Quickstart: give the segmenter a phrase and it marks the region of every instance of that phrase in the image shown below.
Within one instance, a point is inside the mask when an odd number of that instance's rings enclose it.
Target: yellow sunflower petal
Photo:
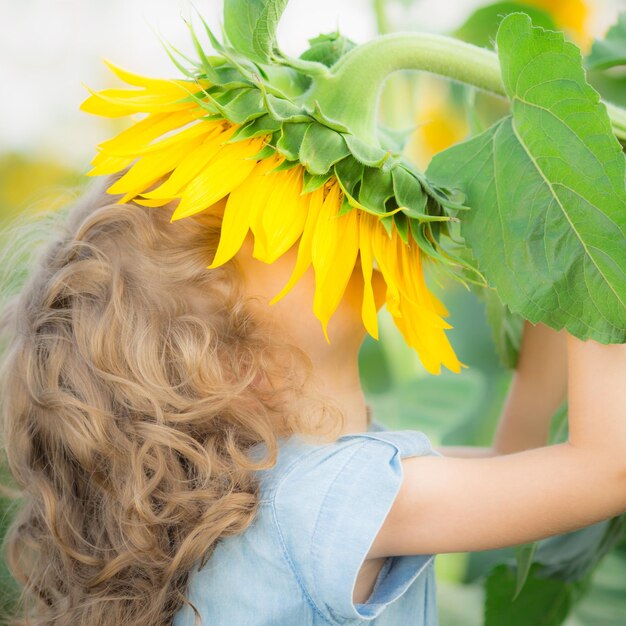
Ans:
[[[189,140],[169,145],[168,149],[143,157],[138,161],[107,191],[112,194],[120,193],[137,195],[145,191],[163,176],[173,170],[189,152],[202,142],[202,138],[195,137]]]
[[[399,274],[398,285],[403,298],[407,300],[414,306],[423,311],[430,319],[429,323],[435,327],[446,328],[452,327],[440,317],[433,304],[432,295],[426,284],[423,273],[419,247],[412,239],[407,246],[397,234],[394,241],[398,251],[398,262]]]
[[[273,174],[274,189],[267,199],[267,203],[261,217],[262,227],[265,233],[267,257],[265,261],[271,264],[291,248],[301,235],[305,224],[308,208],[308,200],[302,196],[303,167],[297,166],[289,170]]]
[[[242,245],[249,230],[249,210],[250,204],[247,202],[240,202],[241,195],[233,192],[228,197],[220,232],[220,238],[217,250],[214,259],[208,268],[212,269],[220,266],[227,262],[238,252]]]
[[[163,92],[168,90],[173,91],[183,82],[192,85],[194,84],[186,81],[171,80],[147,77],[133,73],[120,67],[109,60],[103,58],[103,61],[111,71],[113,73],[124,82],[130,85]],[[209,86],[209,82],[205,81],[202,86]]]
[[[215,126],[203,140],[202,144],[193,150],[181,161],[168,179],[162,185],[151,191],[142,195],[146,198],[178,197],[180,190],[190,183],[194,177],[198,175],[216,155],[226,140],[232,135],[232,130],[222,133],[222,125]]]
[[[299,281],[310,266],[312,262],[312,245],[314,233],[318,218],[324,202],[324,189],[321,188],[304,196],[308,201],[308,209],[305,224],[298,248],[298,253],[294,269],[287,283],[277,295],[270,301],[270,305],[274,304],[284,297],[295,285]]]
[[[452,326],[438,315],[437,305],[438,301],[428,288],[424,279],[419,247],[411,239],[409,245],[403,242],[395,230],[390,242],[396,247],[397,272],[394,279],[399,290],[398,315],[393,315],[394,321],[404,337],[408,345],[414,348],[427,371],[433,374],[440,373],[442,363],[451,371],[458,372],[462,366],[454,352],[444,331]]]
[[[216,127],[214,123],[203,121],[198,122],[187,126],[175,134],[169,135],[159,141],[154,142],[148,145],[145,145],[133,152],[134,157],[140,157],[146,155],[151,155],[163,150],[168,150],[171,146],[200,137],[202,141],[215,132]],[[130,154],[119,156],[132,156]]]
[[[458,373],[462,367],[467,367],[459,361],[455,354],[443,329],[429,326],[429,316],[424,316],[424,309],[414,307],[410,305],[404,311],[404,315],[394,321],[402,333],[408,345],[415,349],[424,367],[432,374],[440,374],[442,364],[451,371]]]
[[[441,373],[441,361],[423,340],[428,337],[432,341],[433,337],[432,332],[428,327],[424,325],[418,311],[405,311],[404,316],[396,318],[394,316],[394,321],[409,346],[415,349],[422,364],[429,373],[437,375]]]
[[[344,293],[355,265],[359,247],[359,234],[357,212],[353,210],[342,216],[338,215],[341,204],[341,191],[338,184],[333,184],[326,197],[314,232],[312,251],[312,262],[315,270],[316,284],[313,311],[317,318],[321,321],[326,339],[330,342],[327,331],[328,322],[338,306]]]
[[[91,95],[80,106],[80,110],[93,114],[108,117],[119,117],[134,113],[171,112],[197,107],[197,103],[190,98],[190,94],[181,87],[178,93],[168,94],[156,94],[143,91],[120,89],[107,89],[95,92],[87,88]],[[190,92],[194,93],[198,90],[190,88]],[[189,84],[193,88],[193,83]]]
[[[441,301],[432,293],[426,284],[422,266],[421,255],[419,248],[416,243],[412,241],[410,246],[403,246],[401,263],[403,270],[403,275],[408,279],[404,281],[404,291],[408,298],[418,305],[426,308],[433,313],[433,319],[438,319],[437,324],[442,328],[448,329],[452,327],[441,318],[448,315],[448,311]]]
[[[445,344],[449,344],[442,328],[431,325],[431,318],[428,314],[427,310],[421,307],[417,307],[404,299],[401,304],[402,316],[393,319],[403,335],[408,345],[416,350],[423,365],[430,373],[439,373],[444,357]]]
[[[386,284],[386,308],[393,317],[400,317],[402,314],[399,307],[400,303],[400,291],[398,285],[400,277],[397,271],[395,271],[397,259],[395,244],[377,217],[377,221],[371,232],[371,238],[374,257],[382,274]]]
[[[251,201],[254,206],[251,216],[250,227],[254,235],[254,239],[253,258],[265,262],[269,262],[270,257],[266,232],[263,226],[263,215],[267,205],[267,201],[274,189],[274,183],[276,174],[271,171],[282,161],[277,158],[272,160],[275,164],[270,170],[266,171],[263,175],[255,177],[254,181],[249,181],[255,188]]]
[[[112,102],[105,98],[101,97],[99,93],[92,90],[85,86],[91,95],[82,102],[79,108],[82,111],[90,114],[113,118],[126,116],[136,112],[136,109],[129,107],[126,103],[122,104]]]
[[[102,151],[100,147],[98,147],[98,152],[92,160],[92,166],[100,166],[109,163],[112,165],[115,163],[120,163],[124,162],[131,163],[137,158],[133,156],[121,156],[111,155],[106,152]]]
[[[188,109],[171,113],[154,113],[134,124],[127,129],[111,139],[102,143],[98,147],[101,152],[111,156],[136,156],[156,139],[172,131],[187,125],[197,119],[197,114]]]
[[[97,176],[114,174],[121,171],[130,165],[135,160],[134,158],[118,157],[113,157],[100,153],[91,163],[95,166],[86,174],[89,176]]]
[[[262,209],[263,197],[258,192],[258,186],[254,183],[267,172],[270,168],[274,167],[275,159],[269,158],[258,163],[246,181],[233,190],[228,197],[222,221],[219,244],[214,259],[209,268],[215,268],[227,262],[239,251],[250,228],[252,218],[257,210]]]
[[[236,188],[250,175],[256,164],[252,157],[259,152],[265,140],[261,137],[249,140],[224,145],[217,155],[209,162],[203,172],[196,176],[181,193],[183,199],[170,219],[174,221],[202,211],[222,198]]]
[[[428,294],[433,308],[437,314],[443,317],[447,317],[449,314],[448,310],[441,300],[436,297],[430,290]]]
[[[378,339],[378,328],[377,309],[372,285],[373,267],[373,261],[374,261],[371,237],[373,228],[372,221],[378,219],[361,211],[359,214],[359,238],[360,260],[364,284],[362,307],[362,319],[367,332],[376,339]]]

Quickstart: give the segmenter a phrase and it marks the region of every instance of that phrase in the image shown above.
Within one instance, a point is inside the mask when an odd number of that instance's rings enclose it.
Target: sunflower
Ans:
[[[141,112],[146,116],[115,137],[99,145],[89,176],[105,175],[127,170],[107,191],[122,196],[121,201],[157,208],[178,200],[171,222],[204,211],[223,212],[220,242],[210,269],[226,263],[236,254],[250,230],[254,237],[254,257],[270,265],[297,243],[297,258],[292,277],[270,304],[283,298],[312,265],[316,284],[313,309],[329,342],[328,323],[339,304],[358,259],[364,281],[362,316],[364,327],[371,336],[378,339],[377,311],[372,284],[373,271],[380,271],[387,285],[385,304],[408,344],[416,350],[426,370],[438,375],[442,365],[457,373],[462,366],[453,351],[444,331],[452,327],[443,319],[449,312],[425,285],[421,250],[412,238],[405,242],[394,225],[390,232],[378,217],[356,207],[344,211],[344,190],[333,175],[312,191],[304,191],[305,166],[289,162],[276,151],[267,152],[271,134],[236,140],[235,134],[241,127],[225,119],[212,119],[193,96],[208,86],[196,82],[153,79],[134,74],[108,63],[110,69],[132,88],[95,91],[80,107],[87,112],[112,118]]]

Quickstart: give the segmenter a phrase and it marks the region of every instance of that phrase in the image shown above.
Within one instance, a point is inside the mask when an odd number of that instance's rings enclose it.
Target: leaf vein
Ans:
[[[588,258],[592,261],[598,272],[605,279],[606,283],[619,301],[621,300],[614,287],[607,277],[595,261],[581,235],[575,225],[572,221],[553,185],[548,179],[518,132],[514,122],[511,125],[514,133],[524,150],[540,175],[545,182],[559,206],[564,216],[567,220],[580,242]]]

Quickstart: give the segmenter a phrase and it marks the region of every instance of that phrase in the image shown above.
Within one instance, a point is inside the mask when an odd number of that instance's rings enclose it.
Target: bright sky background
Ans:
[[[86,170],[96,144],[107,136],[106,127],[77,109],[86,94],[81,82],[98,90],[110,84],[110,77],[99,59],[105,57],[136,72],[159,76],[174,76],[176,72],[162,49],[153,29],[183,50],[190,50],[187,30],[181,18],[192,14],[191,3],[187,0],[0,0],[0,83],[3,96],[0,100],[0,151],[28,151],[48,156]],[[365,41],[376,34],[371,0],[291,0],[280,27],[279,38],[283,49],[290,53],[298,53],[305,47],[307,38],[336,29],[357,41]],[[444,32],[457,26],[474,7],[485,4],[486,0],[417,0],[409,11],[399,1],[393,6],[392,21],[411,29]],[[595,0],[592,33],[601,34],[614,19],[619,8],[626,9],[626,0]],[[195,4],[213,27],[218,28],[222,9],[222,0],[196,0]]]

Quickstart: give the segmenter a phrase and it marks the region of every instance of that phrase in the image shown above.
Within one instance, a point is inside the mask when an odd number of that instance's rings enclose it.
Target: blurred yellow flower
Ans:
[[[411,156],[422,169],[426,168],[433,155],[461,141],[467,136],[469,130],[463,108],[453,103],[451,99],[449,85],[440,79],[429,76],[422,76],[418,85],[419,103],[416,113],[417,128],[408,149]],[[550,14],[558,26],[564,30],[584,50],[590,45],[592,38],[588,25],[592,5],[584,0],[523,0],[526,4],[538,7]]]
[[[77,174],[68,168],[48,158],[28,155],[8,153],[0,156],[0,224],[7,222],[22,212],[55,211],[70,203],[75,197],[78,178]]]
[[[557,25],[568,33],[580,47],[586,48],[591,41],[591,36],[588,25],[592,5],[584,0],[524,0],[524,2],[542,9],[552,16]]]
[[[418,88],[420,96],[419,103],[416,113],[416,128],[407,147],[408,153],[421,169],[425,170],[433,155],[464,139],[468,135],[469,129],[464,110],[453,103],[450,97],[449,85],[440,79],[429,76],[421,76]]]

